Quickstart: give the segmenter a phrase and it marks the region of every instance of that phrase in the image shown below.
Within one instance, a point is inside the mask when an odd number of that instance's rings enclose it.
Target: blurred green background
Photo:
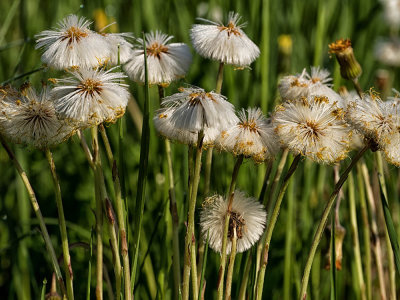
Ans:
[[[117,22],[111,29],[116,32],[130,32],[140,37],[142,32],[158,29],[175,37],[173,41],[190,43],[189,30],[199,17],[215,20],[222,19],[231,10],[238,12],[247,23],[244,30],[260,48],[262,54],[249,69],[237,70],[230,66],[225,68],[222,92],[236,107],[261,106],[265,114],[271,111],[278,100],[277,83],[280,76],[289,73],[297,73],[313,65],[320,65],[330,70],[334,78],[335,88],[348,84],[341,79],[337,63],[328,53],[328,43],[342,37],[352,39],[355,53],[364,70],[360,80],[361,86],[366,90],[374,85],[377,68],[387,68],[395,87],[400,87],[395,80],[398,70],[386,67],[377,62],[373,55],[376,38],[389,35],[390,30],[383,20],[382,8],[379,2],[370,0],[348,1],[343,0],[323,1],[278,0],[226,1],[165,1],[161,0],[133,1],[118,0],[108,1],[72,1],[4,0],[0,3],[0,83],[41,66],[40,51],[35,50],[35,34],[53,27],[66,15],[75,13],[94,21],[93,28],[99,29],[111,22]],[[333,186],[333,169],[328,166],[317,166],[304,160],[289,187],[272,241],[264,288],[264,296],[269,299],[297,297],[302,272],[314,230],[326,199]],[[4,150],[0,147],[0,299],[38,299],[43,280],[47,279],[49,288],[52,271],[38,227],[24,188]],[[138,277],[136,299],[169,299],[173,293],[171,266],[172,244],[164,147],[151,124],[149,168],[140,263],[142,267]],[[91,229],[94,225],[94,195],[93,178],[77,139],[74,137],[54,150],[55,160],[61,184],[70,242],[76,246],[71,250],[77,300],[85,296],[89,253],[86,247],[90,240]],[[17,146],[13,146],[33,185],[57,253],[61,253],[56,208],[50,174],[43,152]],[[123,120],[125,127],[125,141],[124,145],[126,181],[130,219],[133,220],[140,147],[140,135],[129,108]],[[347,230],[344,245],[343,270],[338,272],[338,299],[358,299],[348,214],[348,204],[345,197],[342,206],[342,224]],[[166,95],[176,92],[178,87],[186,83],[210,90],[215,88],[218,63],[204,59],[193,52],[193,63],[185,79],[169,86]],[[186,214],[187,148],[179,144],[173,144],[176,187],[180,224],[180,235],[183,247]],[[234,160],[229,153],[215,153],[212,170],[211,191],[223,194],[228,190]],[[257,198],[261,188],[265,167],[245,160],[236,187]],[[329,272],[323,269],[325,248],[321,247],[313,267],[310,285],[311,299],[327,299],[329,295]],[[395,225],[399,224],[397,183],[398,170],[388,165],[389,194]],[[206,273],[206,299],[212,298],[219,262],[218,254],[210,253]],[[61,72],[48,70],[30,75],[29,79],[37,87],[48,78],[64,76]],[[144,98],[143,86],[129,82],[131,91],[140,108]],[[232,292],[234,298],[239,288],[241,259],[245,255],[238,255]],[[107,129],[114,150],[118,147],[117,125],[110,125]],[[111,251],[107,248],[105,252],[105,264],[112,283],[113,279]],[[160,106],[156,87],[151,87],[151,113]],[[109,195],[113,195],[110,169],[105,167]],[[17,87],[29,78],[24,77],[11,83]],[[372,156],[366,159],[372,170]],[[203,199],[201,181],[199,202]],[[103,165],[108,166],[103,150]],[[105,235],[105,246],[109,241]]]

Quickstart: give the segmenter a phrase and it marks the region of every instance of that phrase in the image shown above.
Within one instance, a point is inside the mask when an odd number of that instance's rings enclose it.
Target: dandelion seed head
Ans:
[[[239,114],[239,122],[233,126],[222,132],[217,142],[217,146],[221,149],[231,152],[235,155],[243,155],[246,157],[251,157],[255,162],[259,163],[271,158],[279,151],[279,143],[277,137],[271,124],[264,116],[259,108],[249,108],[247,111],[243,109]]]
[[[184,130],[196,133],[207,128],[215,130],[219,132],[237,123],[238,119],[234,111],[234,106],[226,100],[225,96],[212,92],[207,92],[200,88],[189,87],[191,88],[181,88],[179,93],[174,94],[163,99],[162,104],[163,107],[175,107],[175,108],[171,115],[170,121],[174,128],[178,130]]]
[[[349,148],[349,143],[351,135],[351,130],[344,121],[344,111],[333,104],[327,102],[325,97],[310,96],[307,98],[301,98],[300,100],[288,101],[279,106],[275,111],[272,120],[275,127],[275,131],[280,139],[282,146],[287,148],[296,154],[300,154],[309,158],[319,163],[335,163],[345,158]]]
[[[75,133],[75,124],[61,120],[57,117],[53,101],[50,95],[50,89],[45,86],[39,94],[31,87],[25,87],[20,93],[11,87],[6,87],[0,90],[0,130],[4,136],[12,142],[18,144],[24,144],[35,148],[42,149],[48,148],[60,143],[67,139]]]
[[[173,81],[184,77],[188,70],[192,61],[192,56],[189,47],[183,43],[170,43],[170,41],[173,37],[163,33],[160,31],[145,33],[146,48],[148,71],[148,79],[150,84],[168,84]],[[124,69],[130,78],[134,81],[142,83],[145,83],[144,64],[143,40],[138,38],[132,51],[130,60],[124,65]]]
[[[259,48],[251,41],[243,31],[244,24],[240,24],[240,15],[231,11],[228,16],[228,21],[226,25],[202,19],[200,19],[209,24],[197,24],[193,25],[190,34],[193,45],[196,51],[203,57],[219,61],[226,64],[234,65],[240,67],[244,67],[250,65],[260,54]]]
[[[67,119],[73,120],[77,122],[81,122],[83,127],[95,125],[105,122],[113,122],[124,114],[127,103],[130,95],[127,89],[127,85],[120,83],[126,76],[123,73],[113,72],[115,68],[107,71],[99,70],[89,70],[81,69],[78,71],[70,72],[73,77],[57,80],[58,85],[51,91],[55,99],[55,107],[58,114]]]
[[[51,67],[58,69],[64,69],[81,67],[86,68],[90,68],[98,66],[100,62],[110,59],[110,44],[101,35],[94,32],[89,29],[91,22],[82,17],[79,18],[75,15],[69,15],[58,23],[58,27],[52,30],[46,30],[36,35],[36,49],[40,48],[44,51],[41,58],[43,62]]]
[[[266,220],[266,213],[262,204],[258,202],[255,198],[247,197],[243,192],[236,190],[233,197],[232,208],[228,212],[228,201],[221,196],[217,195],[207,198],[203,203],[203,208],[200,215],[200,221],[201,233],[205,241],[207,238],[207,234],[209,234],[209,244],[210,248],[217,252],[222,252],[222,244],[226,214],[230,215],[228,234],[227,247],[226,251],[229,255],[232,245],[231,240],[235,229],[237,236],[237,252],[240,253],[246,251],[258,241],[263,232]]]

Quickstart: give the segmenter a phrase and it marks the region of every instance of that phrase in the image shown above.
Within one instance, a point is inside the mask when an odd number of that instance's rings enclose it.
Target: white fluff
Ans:
[[[119,83],[127,76],[121,73],[114,73],[112,68],[108,71],[96,70],[88,70],[82,69],[71,73],[74,77],[58,80],[59,85],[52,90],[55,100],[55,106],[57,113],[66,118],[81,122],[83,126],[87,126],[96,125],[103,122],[112,122],[123,115],[130,95],[127,89],[127,85]]]
[[[39,94],[30,86],[21,93],[10,87],[5,87],[0,90],[0,132],[13,143],[29,145],[35,148],[42,149],[51,147],[62,142],[75,133],[75,126],[71,123],[61,120],[57,117],[53,102],[50,96],[49,89],[45,86]]]
[[[109,63],[112,65],[118,65],[118,44],[119,46],[119,54],[120,64],[126,63],[131,57],[131,53],[133,45],[129,43],[127,39],[132,39],[133,35],[130,33],[105,33],[101,35],[103,35],[105,39],[109,44],[110,48],[110,59]]]
[[[197,24],[193,25],[190,34],[193,46],[200,55],[207,58],[219,61],[226,64],[235,65],[240,67],[244,67],[249,65],[260,55],[260,51],[256,44],[248,38],[241,28],[244,27],[244,24],[239,24],[241,17],[236,13],[230,11],[227,25],[206,20],[200,19],[210,24]]]
[[[188,70],[192,61],[192,56],[189,47],[183,43],[168,43],[174,36],[169,36],[158,31],[145,34],[148,70],[148,76],[149,84],[167,84],[180,78],[184,77]],[[144,62],[143,39],[137,39],[135,49],[131,51],[131,59],[124,65],[124,70],[133,81],[145,83]]]
[[[244,193],[238,190],[236,190],[234,194],[231,211],[243,221],[240,227],[241,237],[238,236],[237,243],[237,252],[240,253],[245,251],[252,247],[259,239],[263,232],[266,221],[266,212],[262,204],[257,201],[257,199],[250,197],[246,197]],[[207,240],[207,235],[209,232],[209,247],[215,251],[221,253],[222,249],[222,244],[224,229],[225,218],[228,212],[228,201],[219,195],[215,195],[206,199],[203,204],[203,208],[200,215],[200,221],[201,233],[204,240]],[[226,253],[230,254],[232,244],[229,237],[227,241]]]
[[[108,42],[101,35],[94,32],[89,29],[90,22],[82,17],[79,18],[75,15],[70,15],[58,23],[58,28],[44,31],[35,36],[37,39],[36,49],[40,48],[44,50],[42,57],[42,61],[51,67],[58,69],[64,69],[74,67],[91,68],[103,63],[110,58],[110,47]]]
[[[335,163],[345,158],[348,151],[351,134],[350,128],[346,124],[343,119],[343,110],[339,108],[334,104],[329,103],[328,99],[324,97],[310,96],[310,97],[292,101],[287,101],[276,108],[272,121],[274,125],[283,147],[286,147],[296,154],[300,154],[320,163]]]
[[[264,116],[262,112],[259,108],[249,108],[247,111],[243,109],[239,113],[239,117],[240,121],[235,125],[225,131],[223,131],[218,140],[217,144],[220,149],[231,152],[235,155],[243,155],[246,157],[251,157],[254,161],[259,163],[271,158],[279,151],[279,142],[271,124]]]
[[[200,88],[181,88],[180,92],[163,99],[162,104],[163,107],[175,107],[174,111],[171,114],[170,121],[173,127],[179,130],[183,130],[197,133],[202,130],[209,128],[220,132],[237,123],[238,119],[234,111],[234,106],[226,100],[225,96],[212,92],[206,92]]]

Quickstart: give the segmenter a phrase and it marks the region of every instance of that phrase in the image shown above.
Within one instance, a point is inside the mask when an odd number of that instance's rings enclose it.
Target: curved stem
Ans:
[[[341,176],[339,180],[336,184],[334,190],[331,195],[326,205],[322,216],[313,240],[308,258],[306,264],[303,275],[299,299],[302,300],[306,298],[306,295],[309,277],[313,260],[320,241],[327,222],[328,217],[331,209],[338,194],[342,186],[346,180],[349,173],[358,161],[369,148],[369,145],[367,145],[356,154],[353,158],[350,164],[346,169]]]
[[[55,193],[56,202],[58,211],[59,223],[62,244],[64,267],[65,269],[67,293],[68,299],[72,300],[74,299],[73,284],[73,275],[69,250],[68,238],[65,219],[62,201],[61,191],[59,182],[58,177],[56,172],[56,168],[51,151],[47,148],[45,150],[45,154],[49,164],[52,176]]]
[[[263,246],[264,251],[261,258],[260,267],[257,280],[256,299],[262,300],[263,289],[265,272],[268,260],[269,247],[275,225],[280,211],[280,207],[291,177],[294,173],[297,168],[299,162],[302,156],[299,153],[294,159],[290,167],[285,176],[274,208],[271,217],[268,227],[266,231],[266,237]]]
[[[23,182],[27,190],[33,209],[38,220],[41,231],[42,232],[46,247],[50,255],[51,260],[56,276],[61,288],[63,294],[66,294],[64,283],[61,272],[54,249],[43,218],[39,205],[37,201],[35,193],[24,170],[22,168],[15,156],[1,135],[0,136],[0,142],[6,151],[10,159],[13,163]]]

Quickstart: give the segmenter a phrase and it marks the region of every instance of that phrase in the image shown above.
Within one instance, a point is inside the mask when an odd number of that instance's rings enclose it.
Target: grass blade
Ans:
[[[381,199],[384,215],[385,221],[389,235],[393,252],[394,254],[396,268],[398,272],[399,276],[400,274],[400,250],[398,242],[397,236],[394,225],[389,208],[387,200],[383,192],[382,186],[380,181],[380,189]]]

